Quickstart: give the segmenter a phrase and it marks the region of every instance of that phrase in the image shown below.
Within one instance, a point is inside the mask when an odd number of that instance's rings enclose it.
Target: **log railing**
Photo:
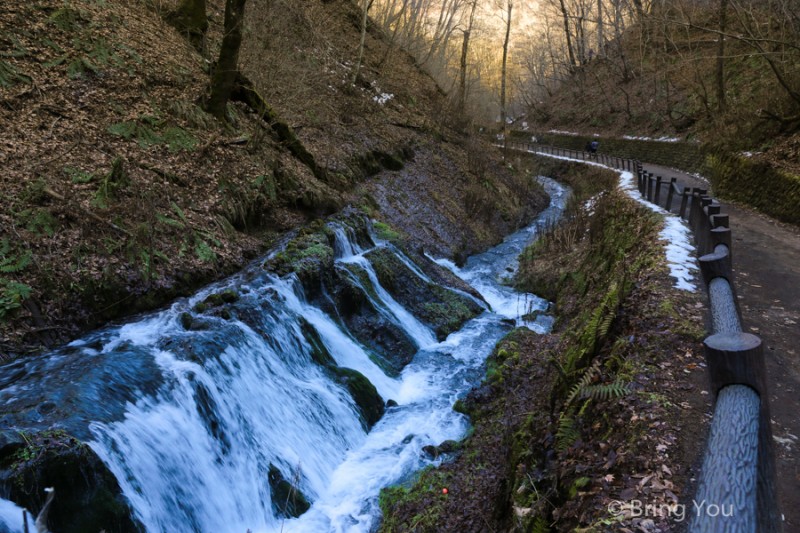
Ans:
[[[711,331],[703,344],[715,407],[697,490],[691,506],[686,505],[686,518],[690,517],[689,532],[780,532],[782,528],[775,486],[775,471],[763,346],[759,336],[744,332],[732,274],[731,232],[728,215],[721,213],[721,205],[708,195],[706,189],[678,185],[678,178],[665,179],[643,170],[640,162],[603,154],[595,154],[556,147],[510,141],[507,149],[593,162],[632,172],[637,179],[638,189],[643,198],[685,219],[693,231],[701,273],[707,289],[711,318]]]

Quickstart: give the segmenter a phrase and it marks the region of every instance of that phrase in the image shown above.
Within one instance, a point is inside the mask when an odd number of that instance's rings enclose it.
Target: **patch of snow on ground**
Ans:
[[[572,158],[541,153],[531,149],[529,152],[544,156],[565,160],[578,162],[614,170],[620,173],[619,187],[631,198],[653,211],[662,215],[666,224],[658,236],[665,241],[665,255],[670,274],[676,280],[673,287],[695,293],[697,289],[695,272],[699,270],[694,254],[695,248],[691,243],[691,232],[681,218],[642,198],[634,182],[634,175],[629,171],[622,171],[594,162],[589,162]]]
[[[373,100],[379,104],[382,105],[386,104],[389,101],[394,98],[394,95],[390,93],[381,93],[381,94],[374,96],[373,95]]]
[[[595,207],[598,201],[604,194],[604,192],[600,192],[590,198],[584,202],[583,207],[584,209],[590,216],[594,214]]]
[[[628,140],[654,141],[657,142],[664,142],[671,143],[678,142],[682,139],[679,138],[664,136],[658,138],[654,138],[642,136],[635,136],[623,135],[622,138]]]
[[[574,136],[579,136],[580,134],[578,133],[566,131],[552,129],[547,132],[549,133]]]

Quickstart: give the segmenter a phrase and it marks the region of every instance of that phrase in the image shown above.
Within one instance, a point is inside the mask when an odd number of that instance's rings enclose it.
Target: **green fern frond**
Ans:
[[[583,398],[588,398],[596,400],[607,400],[613,398],[621,398],[628,394],[629,391],[626,384],[619,381],[608,384],[603,384],[589,385],[583,388],[580,392],[580,396]]]
[[[599,373],[600,365],[600,360],[598,359],[593,362],[584,372],[580,379],[573,385],[565,402],[565,409],[573,403],[576,398],[582,396],[582,391],[587,388]]]
[[[174,201],[170,203],[172,209],[180,219],[182,221],[185,223],[188,223],[185,213]]]
[[[580,431],[577,429],[575,421],[572,417],[567,416],[562,413],[559,419],[557,432],[556,435],[556,449],[559,451],[565,451],[577,441],[580,437]]]
[[[0,240],[0,273],[8,274],[20,272],[30,264],[31,260],[31,253],[28,251],[20,255],[13,255],[11,252],[11,246],[7,238]]]

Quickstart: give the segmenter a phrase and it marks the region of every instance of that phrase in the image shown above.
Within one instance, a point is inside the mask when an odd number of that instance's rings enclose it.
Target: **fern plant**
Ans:
[[[29,251],[21,255],[16,255],[12,253],[10,242],[7,238],[3,238],[0,242],[0,273],[6,274],[19,272],[28,266],[31,260],[31,255]]]
[[[579,439],[581,435],[574,418],[563,411],[559,417],[557,430],[556,433],[556,442],[555,447],[560,452],[566,451],[568,449]]]
[[[25,284],[10,280],[4,277],[0,277],[0,319],[3,319],[12,311],[20,307],[25,299],[29,297],[32,291],[31,287]],[[19,255],[13,253],[11,245],[8,239],[5,238],[0,241],[0,274],[12,274],[17,273],[25,269],[31,263],[31,255],[29,251]]]

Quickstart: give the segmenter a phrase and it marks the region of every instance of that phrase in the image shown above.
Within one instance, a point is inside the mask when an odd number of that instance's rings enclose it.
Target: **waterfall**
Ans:
[[[435,461],[422,453],[422,447],[464,437],[467,419],[452,410],[453,403],[481,380],[485,358],[510,327],[507,318],[519,318],[522,298],[544,309],[547,303],[532,295],[522,296],[497,282],[534,234],[536,225],[516,233],[497,248],[470,259],[462,269],[439,259],[480,292],[492,305],[439,343],[430,327],[401,305],[382,284],[368,253],[378,246],[390,251],[419,279],[432,284],[424,269],[373,234],[373,243],[358,242],[351,228],[331,223],[336,266],[361,291],[380,315],[411,338],[420,350],[398,375],[388,376],[356,337],[319,297],[309,297],[294,274],[279,278],[256,265],[161,312],[90,334],[51,354],[0,367],[0,414],[13,413],[18,405],[37,405],[55,398],[74,407],[59,423],[83,437],[116,477],[136,516],[147,532],[271,533],[276,532],[369,532],[379,519],[378,490]],[[395,400],[376,424],[368,429],[356,400],[331,368],[319,362],[323,347],[335,366],[351,369],[366,377],[383,400]],[[294,519],[277,509],[270,477],[276,471],[310,501],[310,509]],[[237,296],[224,306],[204,305],[211,296],[232,290]],[[16,510],[0,499],[0,527]],[[529,325],[544,332],[546,325],[538,320]]]

